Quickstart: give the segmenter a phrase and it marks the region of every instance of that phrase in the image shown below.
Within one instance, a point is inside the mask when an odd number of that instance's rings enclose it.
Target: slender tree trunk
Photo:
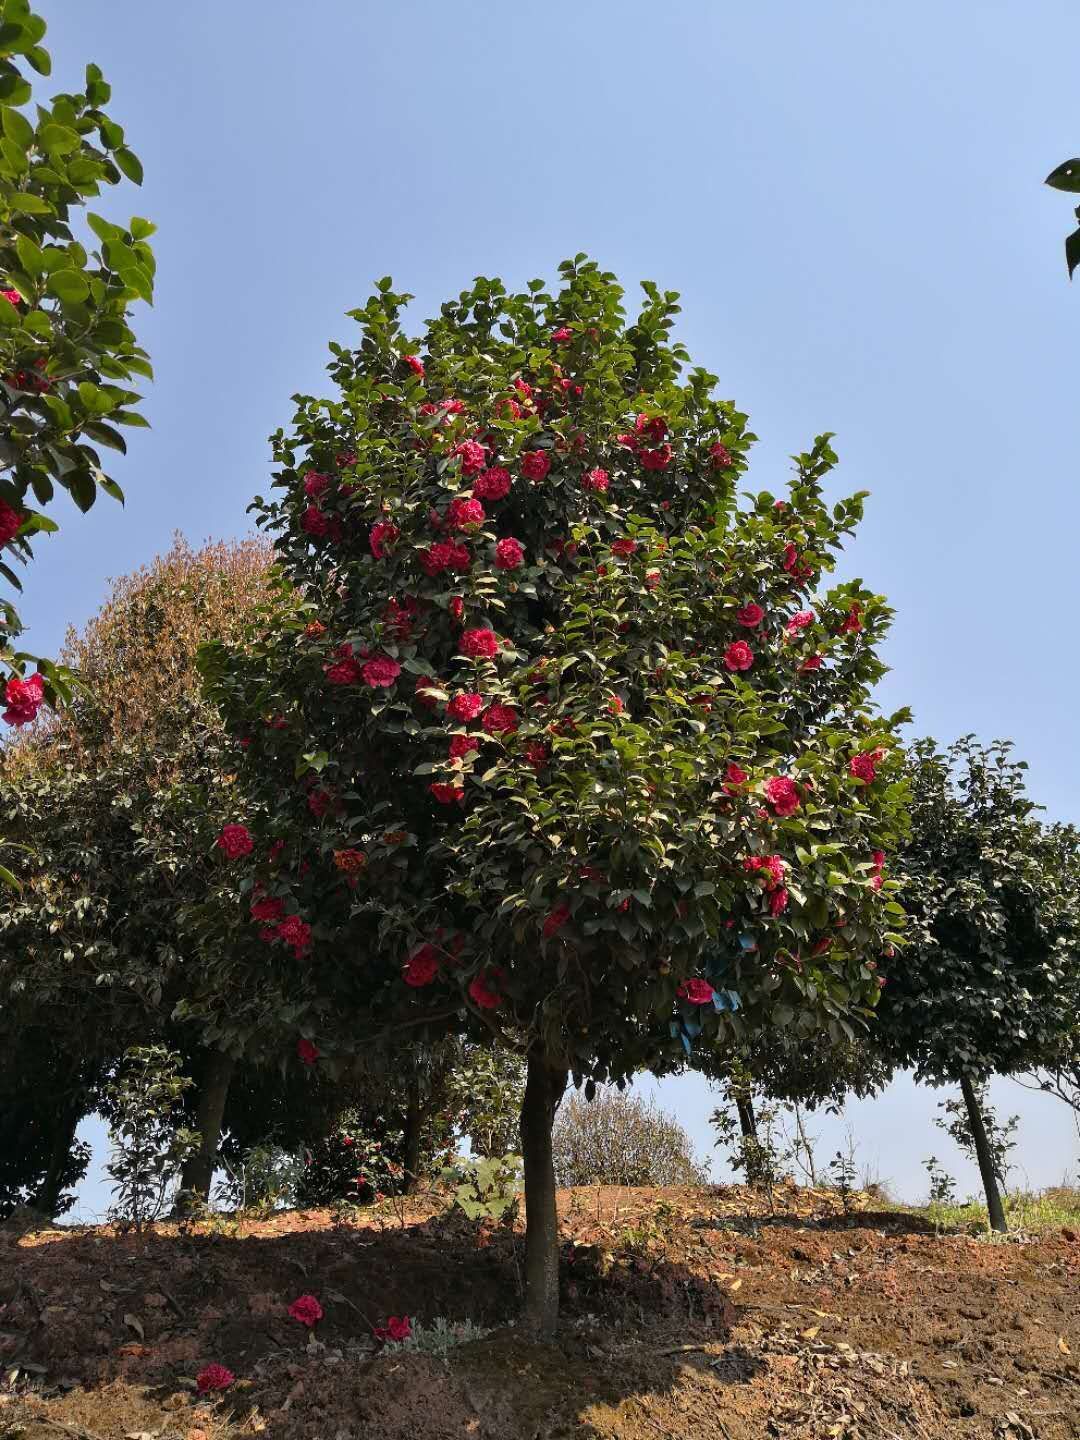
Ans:
[[[36,1209],[54,1218],[59,1208],[63,1174],[72,1151],[79,1115],[74,1106],[69,1106],[59,1118],[54,1131],[49,1167],[35,1200]]]
[[[751,1095],[735,1097],[742,1134],[744,1138],[757,1139],[756,1119]]]
[[[415,1190],[418,1178],[420,1157],[421,1134],[425,1116],[421,1100],[421,1087],[419,1074],[414,1072],[409,1081],[404,1133],[404,1147],[403,1162],[405,1174],[403,1185],[404,1193],[409,1194]]]
[[[552,1148],[552,1128],[556,1110],[567,1083],[567,1070],[552,1063],[542,1048],[538,1045],[529,1051],[520,1129],[524,1167],[526,1210],[526,1240],[524,1322],[539,1339],[551,1339],[557,1330],[559,1303],[559,1247]]]
[[[212,1051],[207,1053],[198,1093],[196,1123],[200,1136],[199,1148],[184,1165],[181,1177],[181,1191],[208,1202],[212,1179],[217,1163],[220,1135],[228,1091],[235,1065],[233,1058],[219,1051]]]
[[[970,1078],[965,1075],[959,1079],[968,1114],[970,1128],[974,1142],[987,1202],[989,1220],[992,1229],[1002,1234],[1008,1230],[997,1178],[994,1169],[985,1127],[975,1091]]]

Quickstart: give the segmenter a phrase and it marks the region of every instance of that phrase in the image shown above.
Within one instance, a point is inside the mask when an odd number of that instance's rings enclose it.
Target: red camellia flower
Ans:
[[[878,757],[877,752],[863,752],[853,756],[849,763],[849,770],[852,777],[857,778],[868,784],[872,783],[876,777],[875,761]]]
[[[440,964],[438,952],[432,944],[428,943],[421,946],[405,961],[402,972],[402,978],[407,985],[413,988],[422,988],[433,982],[438,975]]]
[[[872,860],[875,870],[880,873],[884,867],[886,856],[885,852],[879,849],[872,852]]]
[[[226,1367],[216,1362],[207,1365],[196,1375],[196,1389],[198,1394],[205,1394],[214,1391],[223,1391],[230,1387],[235,1381],[235,1374]]]
[[[582,482],[584,488],[599,494],[605,493],[609,490],[610,478],[608,472],[600,467],[596,467],[586,472]]]
[[[276,938],[293,950],[294,955],[298,960],[311,948],[311,927],[297,915],[290,915],[280,921],[276,928]]]
[[[336,686],[344,686],[357,683],[361,675],[361,665],[350,653],[324,668],[327,683]],[[351,647],[344,648],[351,651]]]
[[[321,538],[327,536],[332,528],[331,519],[317,505],[311,504],[301,514],[301,528],[308,534],[314,537]]]
[[[13,306],[17,307],[23,298],[17,290],[11,288],[0,289],[0,294]]]
[[[746,671],[753,665],[754,655],[750,646],[744,641],[737,641],[728,646],[723,658],[723,663],[729,671]]]
[[[307,471],[304,481],[304,491],[306,496],[313,500],[318,500],[328,489],[330,485],[330,480],[328,476],[315,471]]]
[[[548,761],[548,751],[542,742],[532,742],[525,747],[524,756],[525,760],[537,773],[544,768]]]
[[[313,1328],[323,1317],[323,1308],[317,1298],[309,1294],[300,1296],[288,1306],[288,1313],[290,1317],[309,1328]]]
[[[354,848],[334,850],[333,861],[335,868],[347,875],[354,875],[367,866],[367,854],[362,850]]]
[[[474,735],[458,735],[451,737],[449,753],[450,759],[462,758],[479,749],[479,741]]]
[[[545,918],[542,928],[542,933],[545,939],[551,938],[561,930],[570,919],[570,911],[567,905],[558,905]]]
[[[372,526],[369,532],[369,542],[372,555],[377,559],[383,558],[386,552],[386,547],[394,543],[400,536],[400,528],[388,521],[379,521]]]
[[[624,538],[613,541],[610,548],[613,555],[624,556],[628,556],[634,554],[638,547],[637,542],[630,538]]]
[[[458,596],[453,596],[449,598],[448,606],[448,610],[452,618],[458,623],[462,620],[464,612],[464,601],[462,597]]]
[[[376,1339],[384,1343],[389,1342],[399,1343],[410,1338],[412,1333],[410,1317],[404,1316],[400,1317],[390,1316],[384,1326],[373,1327],[373,1334]]]
[[[736,620],[743,627],[753,629],[760,625],[765,615],[764,609],[757,603],[751,602],[739,609],[736,613]]]
[[[501,704],[492,704],[483,716],[482,725],[485,731],[490,734],[513,733],[518,729],[519,719],[515,709]]]
[[[216,842],[217,847],[225,854],[228,859],[234,860],[252,852],[253,848],[253,842],[252,837],[247,827],[241,824],[229,824],[224,826]]]
[[[545,450],[532,449],[525,452],[522,457],[521,462],[522,473],[530,481],[539,481],[544,479],[550,471],[551,463],[550,457]]]
[[[800,808],[801,800],[798,788],[793,780],[786,776],[777,776],[768,780],[764,787],[766,797],[777,815],[783,817],[793,814]]]
[[[329,791],[321,787],[316,787],[309,791],[307,799],[307,806],[311,814],[318,818],[322,818],[330,809],[333,803],[334,797]]]
[[[474,692],[463,692],[454,696],[449,702],[447,708],[447,714],[453,719],[460,722],[468,722],[476,718],[484,708],[485,703],[482,695]]]
[[[498,653],[499,645],[498,640],[494,632],[484,627],[474,629],[467,629],[462,632],[460,643],[460,653],[472,658],[492,658]]]
[[[635,421],[635,431],[637,436],[647,439],[658,445],[666,439],[668,432],[668,428],[666,420],[663,416],[649,417],[644,414],[638,414]]]
[[[664,471],[672,464],[673,454],[670,445],[665,444],[655,449],[644,449],[639,452],[639,457],[644,468],[650,471]]]
[[[726,768],[724,790],[732,794],[736,788],[746,783],[749,775],[732,761]]]
[[[311,1041],[305,1038],[300,1038],[297,1043],[297,1056],[304,1065],[314,1065],[320,1056],[320,1052],[317,1046]]]
[[[447,514],[448,521],[451,526],[459,529],[482,524],[485,518],[485,513],[481,502],[475,498],[460,496],[454,498],[450,503]]]
[[[522,566],[524,558],[524,551],[520,542],[512,537],[507,537],[498,541],[496,548],[495,566],[500,569],[507,570],[514,570]]]
[[[732,456],[726,446],[719,442],[710,447],[709,454],[714,468],[729,468],[733,463]]]
[[[366,662],[362,667],[361,672],[364,682],[371,688],[388,688],[395,683],[401,671],[401,666],[399,662],[386,656],[375,656]]]
[[[700,1006],[712,1003],[714,992],[713,986],[706,980],[699,978],[692,978],[683,981],[679,986],[676,993],[679,998],[692,1005]]]
[[[572,331],[567,327],[563,326],[552,332],[551,341],[558,343],[564,343],[572,340]]]
[[[36,673],[25,680],[13,675],[7,682],[4,691],[4,705],[3,719],[7,724],[17,727],[30,723],[35,719],[44,697],[44,678],[40,673]]]
[[[453,454],[460,457],[462,474],[466,476],[476,476],[486,467],[487,452],[486,448],[476,440],[465,440],[455,447]]]
[[[464,544],[448,541],[437,542],[421,553],[420,560],[422,567],[429,576],[433,577],[446,570],[465,571],[469,569],[471,561],[468,549]]]
[[[807,610],[798,612],[791,616],[786,626],[787,635],[795,636],[813,623],[815,619],[814,611]]]
[[[769,909],[772,916],[777,916],[787,909],[789,901],[789,894],[786,888],[780,886],[773,890],[769,898]]]
[[[469,984],[468,993],[477,1006],[484,1009],[497,1009],[501,1003],[503,997],[495,987],[502,976],[502,971],[493,967],[476,975]]]
[[[446,805],[464,801],[464,788],[443,782],[433,782],[429,787],[429,791],[438,803]]]
[[[507,496],[511,488],[511,476],[507,470],[500,468],[491,468],[477,475],[473,484],[473,495],[482,500],[499,500]]]
[[[860,607],[859,603],[854,603],[850,608],[845,618],[841,623],[838,630],[838,634],[858,633],[863,627],[860,615]]]
[[[260,922],[267,922],[279,920],[284,915],[284,901],[279,898],[272,898],[268,897],[255,901],[250,907],[250,913],[253,920]]]
[[[815,653],[804,660],[798,667],[800,672],[808,672],[817,670],[821,668],[823,662],[823,658],[820,654]]]
[[[414,355],[406,355],[402,357],[403,361],[410,369],[414,374],[421,378],[425,377],[425,368],[423,363],[420,358]]]
[[[22,518],[19,513],[6,502],[0,499],[0,548],[7,546],[15,536],[23,523]]]

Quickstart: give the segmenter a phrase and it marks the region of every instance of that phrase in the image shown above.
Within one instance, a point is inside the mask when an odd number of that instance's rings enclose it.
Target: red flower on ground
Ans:
[[[519,725],[519,718],[516,711],[511,707],[500,704],[492,704],[485,713],[482,722],[483,729],[489,734],[493,735],[516,732]]]
[[[399,662],[386,656],[375,656],[366,662],[362,667],[361,672],[364,682],[371,688],[387,688],[394,685],[401,672],[401,666]]]
[[[463,758],[471,753],[479,750],[479,741],[474,735],[452,735],[449,750],[449,759]]]
[[[459,496],[451,500],[447,513],[447,520],[451,527],[459,529],[475,525],[482,524],[485,518],[485,512],[483,506],[479,500],[471,497]]]
[[[36,717],[44,698],[44,678],[40,673],[36,673],[25,680],[13,675],[8,679],[4,691],[3,702],[6,707],[3,713],[3,719],[7,724],[18,727],[32,722]]]
[[[764,788],[766,797],[773,808],[777,816],[785,817],[794,813],[800,808],[801,800],[798,788],[793,780],[786,776],[776,776],[767,781]]]
[[[494,632],[486,628],[465,629],[461,634],[460,647],[460,653],[471,658],[493,658],[499,651],[499,642]]]
[[[23,517],[6,502],[0,499],[0,549],[8,545],[15,536],[23,523]]]
[[[320,1052],[317,1046],[311,1041],[305,1038],[300,1038],[297,1043],[296,1052],[299,1059],[305,1065],[314,1065],[320,1056]]]
[[[587,472],[583,478],[582,484],[585,489],[601,494],[608,491],[610,483],[610,477],[607,471],[600,467],[595,467]]]
[[[380,559],[385,556],[387,546],[393,544],[400,536],[400,528],[388,521],[379,521],[372,526],[369,532],[369,541],[371,552],[374,558]]]
[[[447,707],[448,716],[460,722],[468,722],[476,718],[484,708],[485,704],[483,696],[474,692],[461,692],[452,698]]]
[[[324,1312],[320,1302],[317,1298],[309,1294],[305,1294],[294,1300],[288,1307],[289,1316],[300,1323],[310,1328],[323,1318]]]
[[[226,1367],[215,1362],[207,1365],[196,1375],[196,1389],[198,1394],[204,1394],[214,1391],[223,1391],[230,1387],[235,1381],[235,1374]]]
[[[852,756],[849,763],[849,770],[852,777],[857,778],[868,784],[872,783],[876,778],[875,759],[880,758],[877,752],[864,752]]]
[[[751,629],[758,628],[765,616],[765,610],[755,602],[751,602],[736,611],[736,619],[739,625]]]
[[[502,971],[493,967],[476,975],[469,984],[468,992],[474,1003],[482,1009],[497,1009],[502,1001],[502,996],[495,987],[502,976]]]
[[[709,454],[714,468],[729,468],[733,463],[732,455],[725,445],[719,442],[710,447]]]
[[[455,447],[453,454],[461,458],[461,471],[465,477],[478,475],[486,467],[487,453],[486,447],[475,440],[465,440]]]
[[[507,496],[511,488],[511,477],[509,472],[502,468],[491,468],[477,475],[473,484],[473,495],[482,500],[499,500]]]
[[[565,905],[558,905],[545,918],[542,929],[542,933],[545,939],[551,938],[561,930],[570,919],[570,908]]]
[[[225,854],[228,859],[234,860],[251,853],[253,849],[253,839],[247,827],[241,824],[229,824],[224,826],[216,842],[217,847]]]
[[[496,547],[495,566],[500,569],[507,570],[514,570],[522,566],[524,558],[524,551],[520,542],[512,537],[507,537],[498,541]]]
[[[715,992],[713,986],[706,980],[699,978],[691,978],[683,981],[677,988],[677,997],[690,1004],[699,1006],[711,1003]]]
[[[650,471],[662,471],[668,469],[673,459],[673,453],[670,445],[665,444],[655,449],[644,449],[640,451],[639,457],[644,468]]]
[[[429,787],[429,791],[438,803],[446,805],[464,801],[464,788],[443,782],[434,782]]]
[[[723,663],[729,671],[746,671],[753,665],[754,655],[750,646],[744,641],[737,641],[728,646],[723,658]]]
[[[425,369],[424,364],[420,358],[414,355],[406,355],[402,357],[403,361],[415,375],[421,378],[425,377]]]
[[[427,943],[419,947],[403,964],[402,975],[405,984],[413,988],[422,988],[433,982],[438,975],[440,964],[438,952],[433,945]]]
[[[542,481],[550,471],[551,463],[550,455],[544,450],[531,449],[525,452],[522,457],[521,462],[522,473],[530,481]]]
[[[404,1316],[400,1317],[390,1316],[384,1326],[373,1327],[373,1334],[376,1339],[384,1343],[388,1342],[399,1343],[410,1338],[412,1333],[410,1317]]]

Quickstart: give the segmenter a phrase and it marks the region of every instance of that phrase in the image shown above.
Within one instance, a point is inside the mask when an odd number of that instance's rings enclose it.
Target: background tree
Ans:
[[[400,1042],[486,1033],[528,1061],[521,1125],[527,1199],[526,1318],[549,1333],[557,1314],[557,1239],[550,1128],[569,1076],[591,1086],[665,1063],[695,1043],[722,1047],[761,1025],[843,1033],[877,1001],[878,975],[864,963],[882,952],[902,912],[874,872],[873,852],[890,846],[903,796],[892,724],[875,715],[868,692],[883,670],[874,650],[890,616],[882,599],[853,582],[808,597],[863,511],[861,495],[827,505],[821,483],[835,459],[825,436],[800,457],[787,495],[736,496],[750,438],[743,417],[671,337],[678,297],[646,283],[642,312],[628,323],[615,279],[581,256],[562,267],[562,290],[508,294],[498,280],[478,280],[410,342],[389,279],[361,310],[358,348],[333,347],[334,399],[299,398],[292,432],[275,436],[275,498],[254,503],[299,600],[297,614],[232,655],[224,645],[208,650],[203,666],[232,728],[249,738],[244,781],[256,797],[233,868],[281,906],[279,957],[295,971],[289,940],[297,938],[309,1006],[302,1041],[347,1054],[378,1033]]]
[[[152,300],[155,258],[147,239],[156,227],[140,217],[123,226],[85,209],[87,202],[125,178],[141,184],[142,168],[119,126],[104,110],[111,93],[97,66],[88,65],[84,93],[59,95],[31,109],[33,71],[48,76],[52,63],[41,43],[47,25],[23,0],[2,0],[0,7],[0,557],[0,577],[15,590],[21,587],[10,562],[27,562],[33,534],[58,528],[43,512],[60,486],[84,512],[93,504],[99,489],[121,500],[120,486],[103,470],[97,446],[125,451],[122,426],[144,425],[132,381],[152,374],[146,354],[136,343],[127,319],[133,302]],[[36,675],[24,679],[29,656],[14,647],[22,626],[10,596],[0,596],[0,677],[5,721],[16,726],[32,719],[42,701],[68,694],[66,678],[50,662],[40,661]]]
[[[961,1085],[993,1228],[1005,1230],[1005,1218],[991,1151],[977,1097],[978,1087],[994,1074],[1026,1073],[1059,1053],[1074,1031],[1080,991],[1078,881],[1080,875],[1075,831],[1041,823],[1025,789],[1023,764],[1012,759],[1009,743],[983,745],[968,735],[942,753],[932,740],[918,741],[910,750],[908,767],[912,790],[911,833],[900,860],[909,925],[904,962],[893,969],[873,1030],[889,1062],[914,1068],[917,1080]]]
[[[708,1168],[697,1159],[691,1139],[681,1124],[654,1103],[618,1090],[604,1088],[590,1101],[580,1094],[571,1094],[560,1107],[553,1129],[553,1153],[556,1178],[558,1185],[672,1186],[705,1184]]]

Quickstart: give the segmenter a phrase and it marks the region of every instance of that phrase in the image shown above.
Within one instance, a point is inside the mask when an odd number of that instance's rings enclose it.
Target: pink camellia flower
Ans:
[[[511,475],[506,469],[496,467],[484,471],[476,476],[473,485],[473,493],[478,499],[494,501],[504,498],[509,494],[511,487]]]
[[[4,689],[3,702],[6,707],[3,713],[3,719],[9,725],[17,727],[31,723],[36,717],[44,698],[44,678],[39,672],[24,680],[16,676],[9,678]]]
[[[511,707],[500,704],[493,704],[487,709],[481,722],[485,731],[492,735],[515,732],[519,725],[519,718],[516,711]]]
[[[764,787],[766,797],[773,808],[777,816],[785,817],[794,813],[800,808],[801,800],[798,788],[793,780],[786,776],[776,776],[768,780]]]
[[[732,793],[747,782],[748,776],[736,763],[732,762],[726,767],[724,788],[727,793]]]
[[[805,659],[798,667],[800,673],[815,671],[821,668],[823,662],[823,658],[820,654],[815,653]]]
[[[487,451],[484,445],[475,440],[464,440],[454,448],[453,454],[459,457],[461,461],[461,471],[464,476],[476,476],[486,468]]]
[[[370,688],[387,688],[393,686],[401,672],[401,666],[399,662],[387,656],[375,656],[367,661],[362,667],[361,672],[364,681]]]
[[[373,1327],[373,1334],[376,1339],[384,1343],[388,1342],[399,1343],[410,1338],[412,1333],[410,1317],[404,1316],[400,1317],[390,1316],[384,1326]]]
[[[769,897],[769,911],[774,916],[778,916],[787,908],[789,901],[789,892],[782,885],[772,891]]]
[[[306,1294],[298,1297],[288,1307],[288,1313],[290,1317],[307,1327],[312,1328],[323,1318],[324,1312],[320,1302],[314,1295]]]
[[[739,609],[736,613],[736,621],[745,628],[754,629],[760,625],[765,615],[764,609],[757,603],[751,602]]]
[[[317,505],[311,504],[303,511],[301,517],[301,527],[305,533],[317,538],[323,538],[330,533],[332,526],[331,518],[324,513]]]
[[[280,921],[275,930],[275,938],[293,950],[295,958],[300,959],[311,949],[311,927],[297,915],[290,915]]]
[[[644,468],[650,471],[664,471],[671,465],[673,458],[673,453],[670,445],[665,444],[655,449],[644,449],[639,452],[639,457]]]
[[[623,538],[613,541],[610,548],[613,555],[624,556],[628,556],[634,554],[638,548],[637,542],[631,538]]]
[[[710,448],[709,453],[713,466],[718,469],[728,468],[734,463],[730,451],[721,443],[717,442]]]
[[[371,552],[374,558],[379,559],[384,558],[387,546],[393,544],[400,536],[400,528],[388,521],[379,521],[372,526],[369,532],[369,541]]]
[[[305,476],[304,483],[304,491],[306,496],[314,501],[319,499],[328,489],[331,481],[327,475],[314,471],[308,471]]]
[[[859,603],[853,603],[845,618],[841,623],[838,629],[839,634],[859,633],[863,627],[860,615],[860,607]]]
[[[308,1039],[300,1038],[297,1043],[296,1051],[298,1059],[304,1064],[309,1066],[314,1065],[319,1058],[321,1053],[316,1045]]]
[[[229,824],[224,826],[216,842],[217,847],[225,854],[228,859],[234,860],[251,853],[253,849],[253,839],[247,827],[241,824]]]
[[[479,741],[475,736],[458,734],[451,737],[449,749],[449,759],[464,758],[471,753],[479,750]]]
[[[0,295],[12,305],[16,307],[20,304],[22,297],[18,291],[12,288],[0,289]]]
[[[609,489],[610,479],[608,472],[600,467],[595,467],[587,472],[583,478],[582,483],[584,488],[598,494],[606,493]]]
[[[464,801],[464,788],[444,782],[435,782],[429,785],[429,792],[438,803],[448,805]]]
[[[564,904],[556,907],[546,916],[542,928],[542,933],[545,939],[551,938],[561,930],[570,919],[570,908]]]
[[[22,516],[4,500],[0,499],[0,548],[7,546],[15,537],[23,522]]]
[[[204,1394],[214,1391],[223,1391],[229,1388],[235,1381],[235,1374],[226,1367],[215,1362],[204,1367],[196,1377],[196,1389],[198,1394]]]
[[[723,662],[728,671],[746,671],[753,665],[754,655],[750,646],[744,641],[737,641],[728,646],[723,658]]]
[[[701,1006],[711,1003],[715,992],[713,987],[707,980],[699,978],[691,978],[685,980],[679,985],[676,993],[679,998],[692,1005]]]
[[[413,988],[422,988],[432,983],[438,975],[440,964],[438,952],[432,944],[428,943],[421,946],[408,957],[403,966],[402,975],[405,984]]]
[[[474,976],[469,985],[468,992],[474,1003],[482,1009],[495,1009],[499,1007],[503,999],[496,986],[502,975],[502,971],[494,966]]]
[[[551,459],[546,450],[531,449],[524,453],[521,460],[522,473],[529,480],[534,482],[543,480],[549,472],[551,467]]]
[[[812,610],[798,611],[788,620],[786,627],[786,633],[790,636],[795,636],[813,623],[816,617]]]
[[[495,566],[500,569],[507,570],[514,570],[522,566],[524,558],[524,551],[522,545],[516,538],[506,537],[498,541],[496,547]]]
[[[852,756],[849,765],[849,770],[852,777],[857,778],[868,784],[872,783],[876,777],[875,760],[879,757],[877,752],[864,752]]]
[[[471,497],[457,496],[451,502],[446,516],[451,527],[459,529],[482,524],[485,518],[485,514],[483,506],[479,500]]]
[[[551,340],[556,343],[564,343],[572,340],[572,332],[567,326],[563,326],[552,332]]]
[[[468,722],[476,718],[484,708],[485,704],[483,696],[474,692],[462,692],[452,697],[447,706],[447,713],[450,718],[460,722]]]
[[[425,369],[424,364],[420,358],[414,355],[406,355],[402,357],[403,361],[417,377],[424,378],[425,374]]]
[[[499,648],[499,642],[494,632],[486,628],[464,629],[460,641],[460,653],[471,658],[492,658],[497,655]]]

